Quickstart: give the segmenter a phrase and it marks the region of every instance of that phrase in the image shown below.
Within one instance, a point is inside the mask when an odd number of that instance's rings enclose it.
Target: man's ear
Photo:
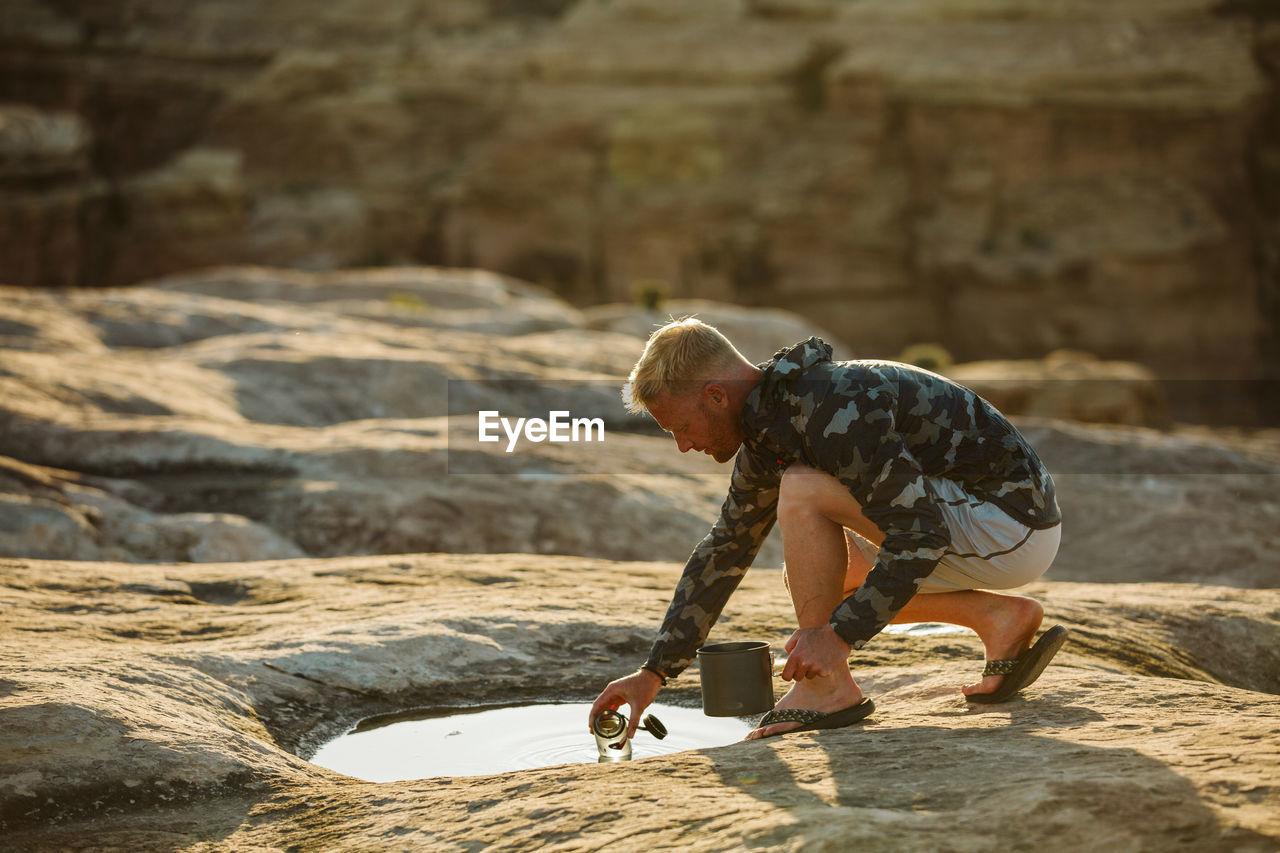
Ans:
[[[708,381],[703,387],[703,397],[709,404],[718,407],[722,407],[727,406],[729,397],[726,390],[723,385],[713,381]]]

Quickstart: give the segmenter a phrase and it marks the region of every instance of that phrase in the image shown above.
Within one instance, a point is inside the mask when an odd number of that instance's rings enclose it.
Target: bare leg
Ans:
[[[812,475],[828,476],[802,466],[792,466],[784,475],[779,495],[778,524],[783,536],[784,558],[788,568],[785,576],[800,629],[826,625],[833,611],[844,597],[843,587],[850,559],[843,523],[831,519],[832,514],[844,519],[851,508],[864,525],[874,529],[861,515],[860,509],[847,490],[832,503],[830,495],[815,487],[820,485]],[[831,676],[798,680],[776,706],[830,712],[841,710],[859,702],[863,696],[847,667]],[[751,739],[783,732],[799,727],[799,723],[782,723],[752,732]]]
[[[951,592],[916,594],[893,619],[892,623],[935,622],[960,625],[975,631],[984,644],[985,655],[988,660],[1012,658],[1028,648],[1043,619],[1043,608],[1038,601],[1027,596],[984,590],[964,590]],[[856,542],[856,534],[848,531],[849,559],[842,591],[843,598],[849,596],[861,585],[872,566]],[[994,692],[1003,680],[1003,676],[986,676],[979,682],[962,686],[962,692],[967,695]]]
[[[974,630],[983,642],[986,656],[990,660],[1012,658],[1028,648],[1043,618],[1043,607],[1033,598],[981,590],[959,591],[916,595],[896,616],[892,622],[939,622],[964,626]],[[1000,685],[1004,677],[992,675],[961,688],[965,695],[994,692]]]
[[[786,577],[800,628],[825,625],[836,605],[861,585],[872,566],[846,530],[878,547],[884,536],[862,513],[860,505],[833,476],[802,466],[793,466],[785,473],[780,493],[778,522],[783,536]],[[979,590],[915,595],[893,620],[897,623],[931,621],[962,625],[975,631],[983,642],[988,659],[1012,658],[1028,647],[1043,618],[1043,606],[1029,597]],[[804,707],[827,712],[847,707],[862,695],[850,675],[847,683],[841,678],[827,685],[817,678],[801,681],[778,703],[778,707]],[[967,695],[995,691],[1002,681],[1002,676],[990,676],[961,689]],[[833,591],[832,576],[843,572],[838,591]],[[778,726],[778,732],[794,726]]]

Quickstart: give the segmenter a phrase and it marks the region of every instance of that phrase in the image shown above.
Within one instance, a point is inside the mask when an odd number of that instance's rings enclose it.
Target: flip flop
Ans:
[[[1004,675],[1004,680],[998,689],[990,693],[968,695],[966,700],[978,703],[991,704],[1004,702],[1024,688],[1030,685],[1038,678],[1065,641],[1069,631],[1063,626],[1057,625],[1042,634],[1035,644],[1016,658],[988,661],[982,675]]]
[[[758,723],[757,729],[780,723],[791,722],[803,723],[800,727],[777,734],[788,734],[813,730],[841,728],[862,721],[875,710],[875,705],[870,698],[864,698],[859,704],[834,712],[827,713],[803,709],[777,709],[767,712]]]

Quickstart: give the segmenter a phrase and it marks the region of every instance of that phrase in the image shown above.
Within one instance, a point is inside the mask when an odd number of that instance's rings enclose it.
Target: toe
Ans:
[[[746,736],[745,740],[754,740],[761,739],[788,732],[800,727],[800,723],[781,723],[755,729]]]
[[[962,692],[966,695],[976,695],[995,692],[1000,686],[1003,681],[1004,676],[986,676],[980,682],[962,686]]]

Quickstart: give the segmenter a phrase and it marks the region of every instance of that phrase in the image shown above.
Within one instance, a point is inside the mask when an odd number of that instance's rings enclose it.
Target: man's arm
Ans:
[[[736,460],[729,491],[716,524],[694,550],[686,564],[645,666],[668,677],[675,677],[693,662],[697,647],[703,643],[732,593],[737,587],[775,523],[780,470],[768,468],[749,448],[743,447]]]
[[[745,447],[736,460],[730,488],[717,523],[692,553],[683,571],[647,662],[635,673],[609,683],[595,701],[591,710],[591,721],[604,709],[615,710],[625,703],[631,709],[628,738],[632,737],[644,710],[653,702],[666,679],[677,675],[692,663],[697,649],[705,639],[732,592],[736,588],[776,520],[777,490],[780,474],[763,468]]]

